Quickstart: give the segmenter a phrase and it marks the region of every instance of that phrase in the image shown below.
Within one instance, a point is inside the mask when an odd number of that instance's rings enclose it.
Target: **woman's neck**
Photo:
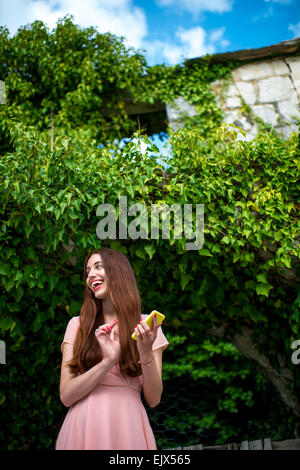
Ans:
[[[110,299],[107,297],[104,299],[102,299],[102,312],[105,324],[106,323],[111,323],[113,320],[117,319],[117,314]]]

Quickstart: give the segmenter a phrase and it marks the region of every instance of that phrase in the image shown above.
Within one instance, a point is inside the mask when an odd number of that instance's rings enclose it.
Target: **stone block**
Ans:
[[[246,141],[250,141],[256,136],[257,132],[257,125],[256,123],[252,124],[249,122],[245,116],[243,116],[239,110],[232,110],[225,115],[224,122],[227,124],[232,124],[243,129],[244,130],[246,135],[245,136],[237,129],[238,134],[237,139],[237,140]]]
[[[299,130],[296,124],[292,124],[286,126],[275,128],[276,131],[280,133],[282,133],[284,138],[290,138],[291,134],[295,132],[298,133],[299,133]]]
[[[286,58],[286,62],[289,66],[292,74],[295,79],[300,79],[300,57],[298,56],[296,57],[294,57]]]
[[[226,100],[226,108],[237,108],[241,107],[241,101],[239,97],[237,96],[229,96]]]
[[[255,114],[256,115],[264,121],[264,122],[273,126],[277,125],[278,120],[278,116],[273,105],[269,104],[265,105],[260,105],[252,106],[252,109]]]
[[[257,133],[257,129],[254,129],[250,131],[252,132],[246,132],[245,137],[243,134],[239,133],[237,139],[237,140],[244,141],[248,141],[248,142],[254,139]]]
[[[173,130],[178,130],[182,125],[185,117],[191,117],[197,114],[195,107],[190,104],[182,97],[178,97],[173,104],[166,106],[166,111],[168,120],[170,125]]]
[[[258,82],[259,96],[259,102],[263,103],[274,102],[285,100],[290,98],[292,93],[294,90],[293,84],[290,77],[276,76],[278,77],[274,77],[263,79]]]
[[[231,84],[228,88],[228,89],[226,93],[227,97],[238,96],[239,94],[239,93],[235,85]]]
[[[256,62],[258,63],[248,64],[244,65],[238,68],[239,72],[239,76],[242,81],[250,81],[273,76],[273,70],[271,64],[268,62]]]
[[[225,116],[224,117],[224,122],[228,124],[232,124],[239,119],[240,119],[240,115],[239,111],[235,110],[233,111],[227,112]]]
[[[295,79],[293,80],[294,86],[299,97],[300,99],[300,77],[299,79]]]
[[[284,60],[275,60],[271,62],[274,74],[273,75],[279,76],[277,75],[289,75],[290,73],[289,67],[287,65]]]
[[[288,121],[292,120],[295,115],[296,118],[300,118],[300,113],[299,104],[294,102],[295,101],[291,99],[289,100],[285,100],[278,103],[278,105],[279,111],[282,116],[283,119]]]
[[[235,83],[242,97],[246,103],[247,104],[251,105],[256,103],[256,96],[255,89],[252,83],[245,82],[241,81]]]
[[[234,81],[235,82],[236,82],[240,80],[239,67],[235,69],[232,72],[232,77]]]
[[[236,126],[243,128],[244,131],[251,131],[252,127],[252,126],[246,118],[246,117],[241,114],[239,110],[234,110],[227,113],[224,119],[224,122],[228,124],[233,124]]]

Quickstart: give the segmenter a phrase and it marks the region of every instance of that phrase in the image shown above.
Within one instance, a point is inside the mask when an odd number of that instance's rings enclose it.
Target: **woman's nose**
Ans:
[[[88,278],[89,280],[94,279],[98,277],[99,277],[99,271],[92,269],[89,271]],[[101,277],[103,277],[102,275]]]
[[[88,275],[88,280],[90,280],[94,278],[95,278],[95,272],[92,270],[91,269]]]

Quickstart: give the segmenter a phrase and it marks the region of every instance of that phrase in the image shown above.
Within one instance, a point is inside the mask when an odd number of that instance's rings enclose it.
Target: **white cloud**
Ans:
[[[47,24],[51,29],[55,27],[58,19],[70,14],[74,16],[74,22],[83,27],[93,26],[97,28],[99,32],[110,32],[118,36],[124,36],[126,39],[126,45],[137,48],[141,47],[143,39],[147,34],[147,25],[145,11],[132,5],[132,0],[97,0],[0,0],[0,12],[1,24],[5,24],[13,35],[19,26],[32,22],[35,20],[40,20]]]
[[[271,2],[278,3],[283,5],[288,4],[290,4],[292,0],[263,0],[267,3]]]
[[[164,42],[160,40],[157,40],[145,45],[150,63],[158,60],[173,65],[180,63],[184,59],[200,57],[207,54],[212,54],[216,52],[217,47],[222,48],[229,46],[229,41],[223,38],[225,31],[225,27],[212,31],[207,40],[207,33],[202,27],[198,26],[190,29],[179,28],[175,34],[176,38],[174,41],[169,40]]]
[[[206,44],[205,39],[206,41],[206,32],[202,27],[199,26],[186,30],[180,27],[176,34],[181,42],[183,51],[183,55],[190,58],[193,57],[198,57],[206,54],[210,54],[215,52],[215,47],[211,44]]]
[[[290,30],[294,33],[294,37],[297,38],[295,37],[300,37],[300,20],[298,23],[294,25],[295,24],[290,24],[288,28]]]
[[[225,31],[225,27],[222,27],[218,29],[211,32],[209,37],[210,41],[214,42],[220,40],[222,38]]]
[[[222,12],[231,11],[234,0],[156,0],[159,6],[166,6],[173,7],[176,9],[185,10],[191,13],[196,14],[206,11],[222,13]]]
[[[224,33],[226,28],[225,27],[221,27],[221,28],[215,30],[211,32],[209,36],[209,40],[212,42],[219,43],[220,48],[223,49],[227,48],[229,46],[230,42],[229,40],[223,38]]]
[[[218,49],[224,49],[229,45],[229,41],[224,37],[225,28],[219,28],[207,34],[205,30],[199,26],[189,29],[179,28],[173,37],[165,41],[159,40],[152,41],[146,38],[148,33],[146,16],[144,10],[134,6],[133,0],[0,0],[0,24],[6,24],[12,34],[16,34],[17,28],[39,19],[47,24],[50,29],[55,28],[57,20],[68,14],[73,15],[75,23],[83,27],[93,26],[97,28],[99,32],[110,32],[119,36],[124,36],[126,45],[145,49],[148,63],[153,64],[161,63],[176,64],[185,58],[192,58],[214,53]],[[234,0],[181,0],[180,5],[195,11],[202,9],[220,12],[230,8]],[[175,0],[156,0],[167,5],[175,4]]]
[[[260,15],[258,15],[252,18],[253,23],[254,22],[270,18],[271,17],[274,15],[274,11],[273,6],[270,6],[265,12]]]

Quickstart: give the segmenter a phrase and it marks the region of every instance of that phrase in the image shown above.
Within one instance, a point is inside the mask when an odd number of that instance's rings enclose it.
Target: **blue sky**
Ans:
[[[199,57],[208,53],[217,53],[250,48],[257,48],[273,44],[300,36],[300,0],[294,0],[140,0],[0,0],[0,25],[6,25],[13,35],[17,28],[38,19],[44,21],[51,28],[55,27],[56,21],[67,14],[72,14],[76,23],[82,26],[96,26],[99,32],[109,31],[119,36],[124,36],[128,46],[146,50],[146,55],[149,65],[164,63],[171,64],[181,63],[184,58]]]

